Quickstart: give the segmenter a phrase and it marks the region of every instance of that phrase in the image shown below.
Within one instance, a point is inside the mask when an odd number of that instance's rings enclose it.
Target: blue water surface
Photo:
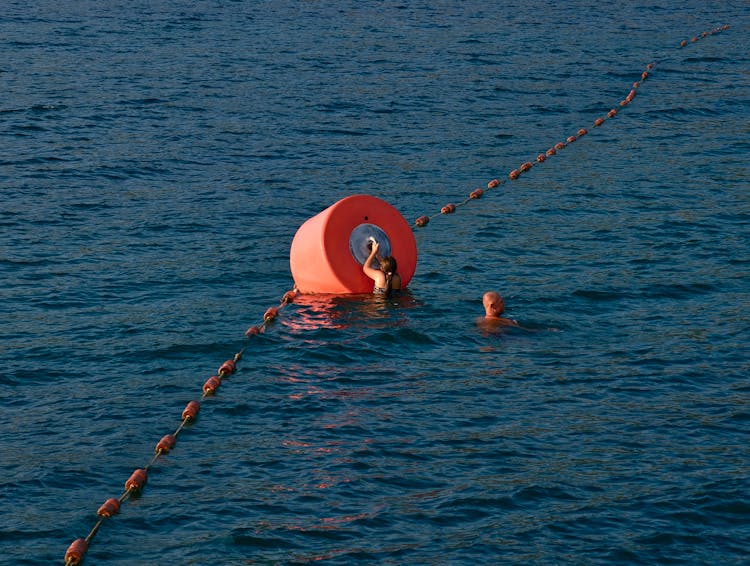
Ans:
[[[230,1],[60,2],[7,2],[0,16],[0,363],[0,564],[62,564],[70,542],[90,534],[104,499],[121,496],[132,471],[149,463],[158,440],[178,427],[182,410],[223,361],[242,351],[238,368],[179,435],[176,448],[150,467],[148,485],[92,536],[84,564],[745,564],[750,554],[750,319],[750,11],[747,2],[513,2],[235,2]],[[261,336],[243,337],[293,285],[287,254],[299,225],[344,196],[368,193],[395,205],[409,222],[428,214],[432,222],[416,231],[420,260],[408,293],[394,301],[368,296],[304,297],[285,307]],[[491,333],[476,326],[484,290],[499,289],[519,327]],[[513,182],[507,173],[582,129],[589,132]],[[439,212],[495,178],[504,184],[447,216]],[[619,106],[650,63],[655,64],[630,105]],[[620,114],[594,127],[614,107]]]

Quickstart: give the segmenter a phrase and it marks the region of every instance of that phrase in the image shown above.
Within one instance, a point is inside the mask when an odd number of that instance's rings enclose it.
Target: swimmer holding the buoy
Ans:
[[[402,283],[401,278],[397,271],[397,262],[392,256],[380,257],[378,253],[380,245],[373,237],[369,237],[368,246],[370,252],[363,265],[363,272],[374,281],[373,294],[382,294],[386,296],[390,296],[400,292]],[[373,261],[377,262],[377,266],[373,265]]]

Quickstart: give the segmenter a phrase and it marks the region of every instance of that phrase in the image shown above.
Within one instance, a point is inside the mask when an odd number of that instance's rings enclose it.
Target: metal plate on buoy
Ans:
[[[352,231],[350,238],[350,251],[359,264],[363,265],[370,253],[372,242],[373,239],[380,244],[379,253],[380,257],[386,257],[391,255],[391,244],[387,235],[381,228],[374,224],[365,223],[358,226]]]

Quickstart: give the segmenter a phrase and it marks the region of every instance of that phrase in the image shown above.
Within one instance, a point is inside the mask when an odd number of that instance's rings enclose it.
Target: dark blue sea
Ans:
[[[749,2],[441,1],[61,1],[4,2],[0,23],[0,564],[63,564],[68,545],[91,534],[102,502],[122,495],[131,472],[150,463],[158,440],[179,427],[182,410],[223,362],[242,351],[238,367],[149,471],[148,483],[90,537],[84,565],[323,564],[457,565],[536,564],[748,564],[750,549],[750,10]],[[415,230],[420,259],[408,293],[398,298],[307,296],[283,307],[260,335],[244,337],[294,284],[289,265],[289,246],[301,223],[353,193],[375,195],[396,207],[410,223],[427,214],[431,223]],[[489,331],[477,326],[483,291],[498,289],[520,327]],[[589,132],[515,180],[507,174],[583,128]],[[447,203],[464,203],[452,214],[439,213]],[[631,104],[618,105],[640,81]],[[463,202],[479,186],[485,197]],[[595,127],[611,108],[620,113]]]

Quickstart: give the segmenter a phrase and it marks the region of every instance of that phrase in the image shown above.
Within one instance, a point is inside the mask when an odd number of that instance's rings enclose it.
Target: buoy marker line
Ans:
[[[180,424],[173,433],[164,435],[155,446],[155,454],[145,466],[134,471],[125,483],[125,490],[119,498],[107,498],[97,511],[98,519],[86,537],[74,539],[65,553],[65,566],[76,566],[80,565],[91,542],[104,523],[118,513],[122,505],[133,496],[141,493],[147,481],[149,469],[155,465],[161,457],[167,454],[175,447],[178,435],[197,419],[201,404],[206,398],[214,396],[225,379],[234,374],[247,346],[247,341],[253,337],[264,333],[266,329],[278,316],[281,309],[295,300],[299,290],[294,288],[283,294],[278,306],[269,307],[264,313],[262,322],[246,329],[243,347],[232,358],[225,361],[219,368],[216,373],[207,379],[203,385],[200,400],[191,400],[182,412]],[[563,149],[588,133],[587,128],[580,128],[575,135],[568,136],[565,141],[556,143],[543,153],[538,154],[533,161],[527,161],[509,172],[506,180],[493,179],[487,182],[486,189],[478,188],[472,190],[464,200],[456,204],[450,203],[441,208],[439,215],[445,215],[455,213],[457,209],[483,197],[486,191],[494,190],[509,182],[517,179],[537,165],[543,163]],[[655,66],[653,62],[648,64],[625,98],[618,103],[621,108],[630,104],[641,86]],[[692,37],[689,43],[695,43],[702,39],[728,29],[730,25],[725,25]],[[614,118],[618,113],[617,108],[613,108],[603,117],[596,118],[593,125],[598,128],[608,119]],[[416,219],[415,228],[423,228],[438,214],[431,216],[424,215]],[[689,44],[688,40],[682,40],[679,48],[684,48]]]
[[[565,140],[552,145],[546,152],[538,154],[533,161],[526,161],[518,167],[509,171],[507,175],[507,180],[493,179],[487,183],[486,189],[478,188],[473,190],[466,199],[456,204],[450,203],[443,206],[438,213],[431,215],[423,215],[417,218],[414,223],[414,228],[422,228],[428,225],[430,221],[436,217],[454,213],[461,207],[474,200],[480,199],[486,192],[500,187],[510,181],[518,180],[521,175],[529,171],[535,166],[545,162],[569,145],[588,134],[588,128],[580,128],[575,135],[570,135]],[[622,109],[629,105],[635,98],[638,90],[650,75],[656,65],[655,61],[647,64],[645,69],[641,74],[640,79],[633,83],[628,93],[617,105]],[[729,29],[729,25],[725,25],[692,37],[690,42],[694,43],[702,39]],[[597,128],[603,125],[607,120],[618,116],[619,111],[616,107],[609,110],[605,117],[597,117],[593,123],[593,127]],[[679,45],[681,49],[688,45],[688,40],[682,40]]]
[[[132,497],[141,493],[147,481],[149,471],[163,455],[167,454],[175,447],[178,435],[189,425],[196,420],[202,403],[206,398],[214,396],[224,380],[236,372],[238,363],[241,359],[247,346],[246,342],[254,336],[264,333],[267,326],[276,319],[281,308],[295,300],[297,292],[295,288],[284,294],[278,306],[269,307],[265,312],[261,323],[250,327],[246,332],[243,346],[232,358],[227,360],[218,368],[217,372],[204,382],[200,399],[189,401],[182,413],[179,425],[173,433],[164,435],[155,446],[155,453],[147,465],[141,468],[136,468],[125,483],[125,490],[119,498],[109,497],[97,510],[98,519],[86,537],[74,540],[67,549],[65,559],[65,566],[78,566],[82,561],[92,540],[105,522],[119,512],[122,504]]]

